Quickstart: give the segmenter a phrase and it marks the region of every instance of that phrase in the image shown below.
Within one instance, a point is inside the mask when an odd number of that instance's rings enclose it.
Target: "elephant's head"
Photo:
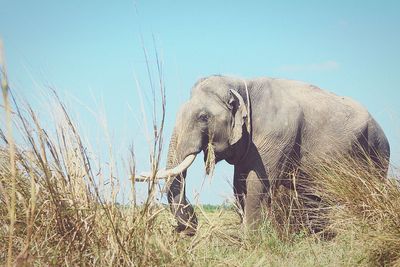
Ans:
[[[243,130],[248,112],[243,98],[237,85],[225,78],[214,76],[199,81],[193,88],[190,100],[183,105],[177,115],[176,122],[170,147],[175,151],[170,151],[183,160],[191,155],[196,155],[202,151],[207,152],[210,143],[211,144],[216,156],[217,161],[224,159],[231,161],[235,161],[232,147],[242,139],[243,134]]]
[[[248,115],[247,105],[245,101],[247,88],[245,82],[238,80],[237,81],[217,76],[212,76],[198,81],[193,87],[190,100],[183,105],[177,115],[176,122],[169,146],[167,170],[158,172],[157,177],[170,177],[168,185],[168,200],[178,222],[178,231],[185,231],[189,234],[193,234],[197,225],[197,220],[192,207],[186,200],[185,191],[185,182],[186,170],[194,160],[197,154],[203,151],[206,159],[208,152],[212,149],[215,154],[215,162],[226,159],[231,164],[236,163],[243,155],[249,139],[246,124],[246,119]]]

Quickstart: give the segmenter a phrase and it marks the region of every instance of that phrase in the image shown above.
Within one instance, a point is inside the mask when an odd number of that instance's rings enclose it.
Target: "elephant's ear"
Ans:
[[[230,145],[232,145],[239,141],[242,136],[242,131],[247,115],[247,110],[243,99],[240,94],[236,91],[232,89],[230,89],[231,94],[231,98],[229,102],[229,104],[232,108],[233,115],[232,128],[230,139],[229,141]]]

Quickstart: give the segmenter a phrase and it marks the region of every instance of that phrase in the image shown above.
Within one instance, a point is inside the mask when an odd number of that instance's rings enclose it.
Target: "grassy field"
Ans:
[[[157,184],[152,180],[148,182],[148,197],[142,205],[136,205],[134,189],[132,192],[132,202],[126,205],[117,204],[118,180],[113,172],[112,164],[96,165],[94,158],[89,152],[67,110],[56,94],[52,97],[54,121],[43,126],[37,114],[28,104],[10,103],[11,96],[3,68],[2,87],[4,104],[1,115],[7,117],[0,131],[0,265],[17,266],[276,266],[400,266],[400,188],[397,178],[381,180],[372,169],[343,158],[340,162],[332,161],[330,165],[322,164],[312,171],[315,179],[308,189],[325,200],[325,205],[319,209],[329,236],[309,233],[307,223],[314,210],[308,210],[295,192],[277,188],[267,218],[258,231],[247,231],[240,222],[240,217],[234,208],[205,205],[196,207],[199,218],[198,233],[192,238],[173,232],[175,221],[168,208],[156,201]],[[151,156],[153,171],[157,168],[160,151],[162,124],[154,138],[154,151]],[[136,186],[134,178],[135,167],[133,154],[128,160],[132,189]],[[12,129],[18,129],[19,137],[15,138]]]

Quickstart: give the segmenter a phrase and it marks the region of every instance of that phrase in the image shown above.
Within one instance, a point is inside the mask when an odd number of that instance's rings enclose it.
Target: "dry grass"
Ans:
[[[363,252],[366,261],[372,265],[384,266],[393,265],[400,266],[400,186],[398,178],[382,179],[378,171],[375,171],[371,161],[360,163],[356,162],[351,158],[343,158],[339,161],[332,161],[319,168],[316,174],[316,186],[318,193],[327,203],[329,210],[329,219],[333,222],[331,228],[340,233],[345,233],[351,230],[356,231],[357,236],[363,245],[358,248]]]
[[[153,179],[148,185],[148,198],[142,206],[136,206],[135,193],[132,189],[132,202],[126,205],[119,205],[116,201],[115,175],[112,170],[104,171],[104,166],[94,167],[95,156],[90,154],[67,110],[55,93],[52,99],[54,116],[54,122],[43,127],[35,111],[27,104],[15,103],[2,112],[9,117],[20,136],[15,143],[9,126],[0,129],[1,144],[0,155],[0,245],[0,264],[21,266],[42,265],[61,266],[302,266],[400,265],[400,190],[397,180],[382,180],[367,168],[349,160],[331,161],[311,170],[315,179],[309,189],[325,200],[322,219],[328,230],[337,234],[330,240],[321,240],[321,235],[308,233],[310,219],[314,206],[307,206],[295,191],[277,188],[275,192],[269,218],[257,232],[246,232],[240,223],[240,218],[233,210],[224,208],[206,212],[198,206],[199,226],[197,234],[190,238],[173,232],[174,219],[166,207],[155,201],[157,186]],[[161,85],[163,112],[160,122],[153,121],[153,149],[151,153],[153,174],[157,171],[162,147],[162,135],[165,101],[164,91]],[[129,162],[133,189],[135,168],[133,150]],[[4,102],[8,101],[10,93],[4,94]],[[207,164],[211,173],[213,168],[211,160]]]

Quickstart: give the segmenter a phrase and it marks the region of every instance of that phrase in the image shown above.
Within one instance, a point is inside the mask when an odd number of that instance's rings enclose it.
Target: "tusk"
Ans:
[[[196,157],[196,154],[189,154],[180,164],[173,168],[168,170],[159,170],[155,176],[155,179],[164,179],[169,177],[176,176],[180,174],[186,170],[193,162]],[[135,177],[135,181],[141,182],[149,180],[152,176],[152,172],[142,172],[139,176]]]

